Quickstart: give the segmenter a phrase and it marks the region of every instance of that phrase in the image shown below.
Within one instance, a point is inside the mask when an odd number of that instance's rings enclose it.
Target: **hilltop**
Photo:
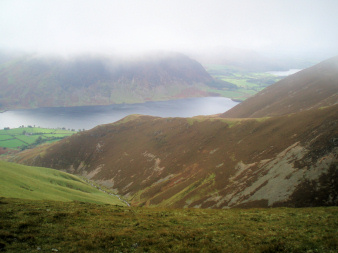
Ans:
[[[148,101],[204,96],[208,95],[206,83],[214,83],[214,80],[198,62],[182,54],[176,53],[159,53],[142,57],[124,58],[118,57],[82,56],[66,59],[62,58],[42,57],[31,55],[9,58],[4,58],[0,68],[0,110],[7,109],[45,107],[75,106],[86,105],[104,105],[118,103],[136,103]]]

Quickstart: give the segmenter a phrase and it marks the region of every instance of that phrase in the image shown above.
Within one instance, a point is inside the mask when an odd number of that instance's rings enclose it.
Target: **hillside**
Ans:
[[[268,87],[262,91],[251,97],[239,105],[224,113],[221,117],[230,118],[255,118],[260,117],[284,115],[314,108],[318,108],[336,104],[338,100],[338,56],[322,62],[312,67],[306,69],[288,77]]]
[[[102,204],[112,204],[124,206],[127,205],[115,196],[103,192],[76,176],[56,170],[38,167],[33,167],[0,161],[0,197],[25,199],[34,200],[74,201],[88,202]]]
[[[337,163],[338,105],[277,117],[253,119],[228,119],[204,117],[186,118],[161,118],[134,115],[113,124],[102,125],[90,130],[76,134],[47,148],[43,147],[23,152],[16,161],[62,170],[87,177],[116,191],[130,200],[133,205],[184,207],[220,208],[249,206],[253,207],[284,206],[317,206],[338,204]]]
[[[165,100],[201,96],[207,96],[206,83],[214,82],[212,78],[199,63],[182,54],[174,53],[161,53],[140,57],[129,58],[113,57],[86,56],[67,59],[30,56],[11,58],[0,65],[0,111],[5,109],[66,106],[95,105],[104,105],[118,103],[134,103],[152,100]]]

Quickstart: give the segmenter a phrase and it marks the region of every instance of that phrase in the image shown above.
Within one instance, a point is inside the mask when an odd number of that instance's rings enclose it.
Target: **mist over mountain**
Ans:
[[[207,83],[212,83],[213,79],[198,62],[182,54],[176,53],[160,53],[137,57],[124,57],[80,56],[67,59],[52,57],[38,57],[31,55],[9,58],[5,56],[1,58],[3,62],[0,66],[0,105],[2,109],[17,108],[52,107],[90,105],[104,105],[118,103],[134,103],[152,100],[165,100],[181,98],[204,96],[208,95],[205,88]]]
[[[333,58],[294,75],[257,94],[259,101],[268,101],[261,111],[254,97],[245,103],[234,106],[232,118],[228,118],[226,113],[222,117],[212,116],[188,118],[164,118],[136,115],[130,116],[115,123],[99,126],[91,130],[79,133],[50,146],[44,146],[22,152],[15,160],[22,163],[53,168],[84,176],[113,189],[128,199],[133,205],[146,206],[219,208],[240,207],[265,207],[288,206],[293,207],[338,205],[337,142],[338,130],[337,83],[334,75],[337,58]],[[291,111],[280,104],[281,101],[287,101],[286,107],[296,109]],[[260,113],[254,118],[252,107]],[[284,92],[284,86],[288,86],[288,92]],[[276,98],[271,100],[271,93]],[[297,101],[308,101],[301,104]]]

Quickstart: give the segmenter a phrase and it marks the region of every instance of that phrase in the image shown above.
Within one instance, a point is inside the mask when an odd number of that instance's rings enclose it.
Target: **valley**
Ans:
[[[230,78],[220,76],[212,82],[215,89],[224,91],[245,89],[259,92],[227,111],[218,114],[192,117],[163,117],[132,114],[113,123],[99,125],[91,129],[74,133],[63,132],[61,137],[69,136],[59,141],[36,146],[1,158],[15,163],[1,162],[0,202],[1,210],[0,248],[12,252],[22,249],[77,252],[82,251],[98,251],[155,252],[161,249],[165,252],[179,251],[184,252],[216,251],[233,252],[335,252],[338,247],[337,235],[338,176],[337,166],[338,58],[334,57],[263,88],[269,82],[276,78],[269,75],[234,75]],[[27,143],[34,143],[38,140],[26,135],[29,129],[4,129],[5,137],[17,142],[24,137]],[[57,132],[44,133],[39,129],[41,136],[62,134]]]
[[[337,109],[336,98],[338,90],[337,77],[338,58],[334,57],[286,78],[268,87],[224,113],[211,116],[198,116],[190,118],[164,118],[140,115],[131,115],[114,123],[101,125],[87,131],[82,131],[56,143],[41,146],[21,152],[9,159],[14,162],[57,169],[88,178],[111,189],[128,200],[134,206],[190,208],[271,207],[283,206],[290,207],[323,206],[337,205],[338,198],[336,193],[337,165]]]
[[[251,0],[181,1],[110,1],[40,1],[0,0],[0,253],[40,252],[121,253],[167,252],[180,253],[338,253],[338,32],[338,1],[330,0],[315,1]]]

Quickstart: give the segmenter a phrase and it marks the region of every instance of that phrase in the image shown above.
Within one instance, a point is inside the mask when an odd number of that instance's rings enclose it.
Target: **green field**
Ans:
[[[72,131],[60,129],[51,129],[31,127],[20,127],[20,128],[0,130],[0,147],[14,149],[22,150],[27,148],[31,148],[43,143],[48,143],[56,141],[66,137],[70,136],[76,132]]]
[[[219,81],[215,84],[210,84],[209,87],[208,92],[214,93],[237,100],[242,101],[255,94],[263,89],[268,86],[282,79],[282,77],[275,76],[271,74],[263,72],[262,73],[252,72],[243,71],[229,66],[221,65],[207,65],[206,68],[207,72],[215,79]]]
[[[0,198],[0,250],[8,252],[153,252],[232,252],[240,253],[255,252],[312,252],[333,253],[338,251],[338,207],[305,208],[235,209],[222,210],[198,209],[159,209],[120,207],[109,205],[101,205],[86,203],[72,202],[37,201]]]
[[[107,204],[111,204],[126,205],[116,197],[107,193],[100,191],[83,180],[73,175],[56,170],[47,168],[26,166],[2,161],[0,161],[0,197],[15,198],[37,200],[78,201]]]

